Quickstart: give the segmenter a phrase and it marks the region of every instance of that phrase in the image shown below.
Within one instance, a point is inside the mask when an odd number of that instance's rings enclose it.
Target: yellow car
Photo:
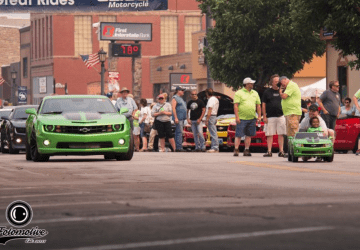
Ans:
[[[226,148],[227,146],[228,127],[229,127],[230,124],[235,122],[235,115],[233,114],[228,114],[224,115],[221,115],[217,117],[218,119],[216,125],[217,129],[217,133],[219,142],[219,147],[222,148]],[[206,146],[209,147],[211,146],[211,142],[210,135],[209,131],[207,129],[207,137]]]

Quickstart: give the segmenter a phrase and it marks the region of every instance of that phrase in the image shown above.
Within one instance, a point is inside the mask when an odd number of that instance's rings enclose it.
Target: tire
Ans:
[[[134,139],[132,134],[131,136],[128,152],[126,153],[120,153],[115,155],[115,159],[118,161],[130,161],[132,159],[134,152]]]
[[[334,157],[334,153],[331,155],[333,156],[327,157],[326,156],[324,160],[328,162],[333,162]]]
[[[284,136],[284,143],[283,148],[285,153],[289,153],[290,151],[289,152],[288,142],[288,138],[285,134]]]
[[[358,149],[358,144],[360,139],[360,135],[359,135],[355,144],[355,146],[353,150],[354,155]]]
[[[36,136],[34,130],[33,131],[31,134],[30,149],[31,157],[34,162],[45,162],[49,160],[50,156],[41,154],[38,151],[36,139]]]
[[[14,149],[12,143],[10,136],[9,134],[8,136],[8,141],[9,153],[12,154],[19,154],[19,150]]]
[[[291,151],[289,147],[289,146],[285,148],[285,146],[284,148],[284,152],[285,150],[286,148],[286,150],[288,153],[288,161],[292,161],[292,156]]]
[[[298,157],[292,156],[292,162],[298,162]]]
[[[4,146],[5,136],[2,132],[1,135],[1,152],[4,153],[8,153],[8,149],[5,149]]]
[[[26,159],[27,161],[31,161],[32,159],[30,149],[30,143],[29,145],[27,135],[25,140],[26,154]]]

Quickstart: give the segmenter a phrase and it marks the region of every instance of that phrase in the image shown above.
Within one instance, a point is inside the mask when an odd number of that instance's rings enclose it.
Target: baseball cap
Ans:
[[[318,111],[318,106],[316,104],[312,104],[311,106],[310,104],[309,110],[312,111]]]
[[[180,91],[178,90],[182,91],[185,91],[187,89],[183,88],[182,88],[178,86],[177,88],[176,86],[176,91]]]
[[[111,93],[113,92],[109,92],[105,95],[109,98],[111,98],[113,94]]]
[[[157,96],[158,100],[160,98],[165,98],[163,94],[161,94]]]
[[[251,83],[253,84],[257,81],[250,79],[252,78],[248,77],[243,80],[243,84],[246,84]]]

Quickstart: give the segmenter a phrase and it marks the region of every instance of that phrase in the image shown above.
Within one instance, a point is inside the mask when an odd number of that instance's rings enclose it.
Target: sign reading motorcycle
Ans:
[[[190,73],[171,73],[170,76],[170,81],[171,91],[175,91],[176,87],[181,87],[187,90],[197,90],[197,86],[196,81],[192,78],[192,74]]]
[[[25,86],[18,86],[18,104],[26,104],[27,102],[27,87]]]
[[[100,40],[114,40],[135,41],[152,41],[152,23],[118,23],[100,22]]]
[[[0,0],[0,11],[33,12],[80,12],[78,11],[87,12],[92,12],[115,11],[123,12],[124,11],[143,11],[168,10],[168,0],[91,0],[93,1],[85,0]]]

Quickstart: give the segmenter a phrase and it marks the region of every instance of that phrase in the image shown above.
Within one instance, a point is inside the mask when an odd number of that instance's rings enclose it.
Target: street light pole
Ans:
[[[100,75],[101,73],[101,95],[105,95],[104,88],[104,82],[105,68],[104,63],[106,59],[106,54],[107,54],[103,49],[102,47],[98,53],[100,62],[101,62],[101,70]]]
[[[13,79],[13,83],[12,88],[13,89],[12,100],[13,106],[15,103],[15,93],[16,89],[15,86],[17,86],[15,80],[16,82],[17,75],[17,71],[13,70],[11,73],[11,78]]]

